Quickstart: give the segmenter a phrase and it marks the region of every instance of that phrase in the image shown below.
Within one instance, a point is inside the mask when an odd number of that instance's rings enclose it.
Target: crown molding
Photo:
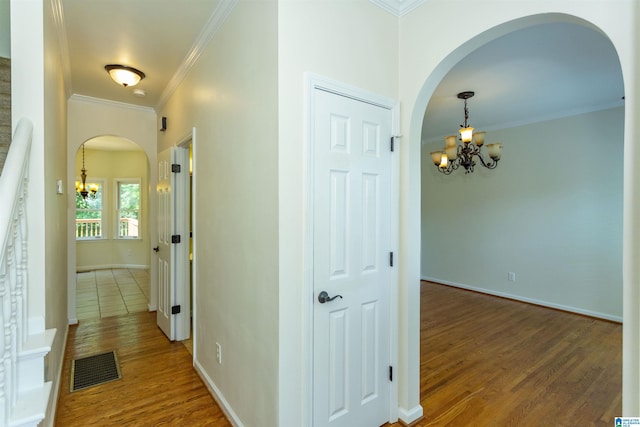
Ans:
[[[382,8],[388,12],[398,17],[405,15],[424,3],[427,0],[370,0],[370,2]]]
[[[71,96],[73,92],[71,76],[70,56],[68,46],[68,42],[62,0],[51,0],[52,15],[57,39],[59,47],[60,60],[66,95],[67,99]]]
[[[182,63],[165,88],[161,95],[156,107],[156,111],[160,111],[173,93],[184,79],[195,64],[208,44],[220,29],[240,0],[222,0],[214,11],[192,47],[185,57]]]
[[[115,101],[92,97],[84,95],[76,94],[72,94],[68,101],[74,101],[87,103],[94,104],[111,107],[120,108],[125,108],[138,111],[147,113],[156,114],[156,111],[151,107],[142,106]]]
[[[483,131],[490,132],[538,123],[561,119],[601,111],[622,107],[625,105],[623,99],[609,103],[587,106],[582,106],[575,108],[551,113],[543,115],[533,116],[520,120],[502,123],[486,126],[481,126]],[[446,134],[439,137],[431,137],[422,141],[422,145],[429,144],[444,140]]]

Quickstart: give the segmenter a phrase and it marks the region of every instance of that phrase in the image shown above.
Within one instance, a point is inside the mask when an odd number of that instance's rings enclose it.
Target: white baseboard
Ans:
[[[409,425],[423,417],[423,409],[421,405],[418,405],[408,410],[402,407],[398,408],[398,414],[400,422],[406,425]]]
[[[547,301],[524,297],[517,295],[501,292],[486,289],[462,284],[445,280],[421,276],[421,280],[433,282],[468,290],[509,299],[564,311],[615,322],[622,323],[623,320],[621,316],[616,316],[604,313],[597,312],[576,307],[563,305]]]
[[[225,414],[228,419],[234,427],[243,427],[242,423],[220,391],[215,385],[211,378],[207,374],[204,369],[198,361],[194,358],[194,368],[209,390],[214,399]]]
[[[76,266],[76,272],[80,272],[105,269],[149,269],[149,265],[125,264],[103,264],[99,265]]]
[[[52,386],[52,396],[49,403],[45,417],[42,423],[43,427],[53,427],[54,425],[55,417],[57,409],[58,399],[61,382],[63,368],[67,345],[69,327],[67,324],[63,340],[63,344],[60,357],[59,356],[60,361],[56,377]]]

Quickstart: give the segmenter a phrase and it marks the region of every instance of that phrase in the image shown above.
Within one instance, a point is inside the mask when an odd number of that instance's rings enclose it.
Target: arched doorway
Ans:
[[[424,168],[434,168],[428,155],[420,156],[422,142],[420,138],[425,110],[431,98],[436,91],[437,87],[449,71],[461,60],[487,42],[520,29],[551,22],[564,22],[578,24],[599,31],[593,25],[569,15],[547,14],[545,15],[538,15],[507,22],[484,32],[471,39],[454,50],[435,67],[421,87],[412,112],[410,127],[410,147],[409,162],[411,170],[420,169],[420,164]],[[420,202],[412,199],[417,194],[409,189],[410,199],[407,203],[410,212],[409,229],[415,230],[419,229],[421,220],[417,214],[420,209]],[[420,246],[413,238],[409,237],[409,246],[413,248]],[[412,186],[419,186],[415,181],[417,173],[408,178]],[[622,253],[621,241],[617,246],[618,254]],[[507,280],[507,274],[508,270],[504,270],[504,279]],[[622,305],[619,299],[617,304]],[[412,335],[411,329],[408,335]],[[470,90],[475,88],[464,88]],[[618,188],[620,194],[622,189]]]
[[[149,161],[143,149],[133,141],[121,137],[105,135],[88,139],[78,149],[75,160],[76,189],[75,206],[75,265],[78,276],[75,295],[76,315],[79,320],[112,316],[149,310],[151,287],[149,272],[150,260],[149,248],[150,244]]]

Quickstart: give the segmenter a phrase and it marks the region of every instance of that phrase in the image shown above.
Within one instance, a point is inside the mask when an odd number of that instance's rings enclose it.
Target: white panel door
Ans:
[[[314,301],[313,328],[313,421],[315,427],[330,426],[380,426],[389,420],[390,311],[389,302],[390,271],[391,195],[391,112],[387,109],[316,89],[314,93],[313,134],[313,240]],[[323,290],[332,301],[320,302]]]
[[[175,320],[170,308],[174,305],[175,297],[172,262],[174,248],[171,242],[171,238],[173,231],[175,200],[172,192],[174,176],[171,172],[171,166],[175,155],[173,147],[158,154],[157,214],[158,218],[158,244],[156,248],[158,259],[158,295],[157,324],[171,341],[175,340]]]

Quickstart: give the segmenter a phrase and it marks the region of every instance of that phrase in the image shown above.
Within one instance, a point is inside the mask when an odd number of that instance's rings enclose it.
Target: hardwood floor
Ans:
[[[459,426],[611,426],[621,413],[622,361],[622,325],[436,284],[423,282],[421,289],[421,403],[424,409],[424,418],[413,425],[422,427],[454,425]]]
[[[78,325],[70,328],[64,363],[55,425],[60,427],[93,426],[231,426],[192,367],[192,358],[185,346],[178,342],[170,343],[156,326],[156,313],[143,312],[122,316],[84,320]],[[71,393],[69,391],[71,361],[76,358],[100,353],[116,349],[123,379]]]
[[[421,403],[424,409],[424,418],[413,425],[420,427],[435,426],[611,426],[614,416],[621,415],[621,325],[435,284],[423,282],[421,290]],[[155,313],[137,313],[125,316],[86,320],[70,329],[56,419],[56,426],[226,426],[230,425],[191,366],[191,356],[181,343],[169,343],[155,325]],[[74,358],[96,354],[116,348],[123,379],[69,394],[70,361]]]

